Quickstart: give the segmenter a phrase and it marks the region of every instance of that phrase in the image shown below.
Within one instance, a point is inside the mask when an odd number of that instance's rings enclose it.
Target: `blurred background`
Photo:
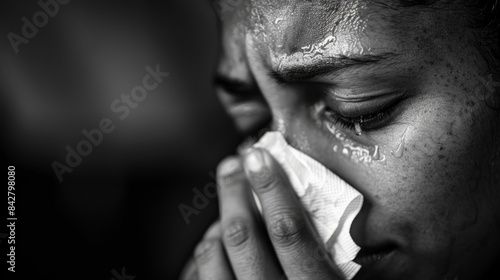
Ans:
[[[234,152],[240,138],[213,91],[212,83],[218,55],[218,19],[210,1],[169,0],[155,1],[76,1],[58,0],[24,1],[4,0],[0,6],[0,87],[2,123],[2,160],[6,179],[8,165],[16,166],[16,276],[20,279],[35,277],[39,279],[121,279],[175,279],[205,230],[217,217],[217,198],[208,198],[201,209],[194,207],[195,189],[203,193],[207,185],[215,182],[212,175],[218,162],[224,157]],[[61,183],[53,167],[54,161],[66,166],[67,146],[77,150],[77,144],[86,138],[81,131],[97,129],[103,118],[109,118],[115,127],[114,131],[103,136],[102,143],[91,150],[71,172],[63,173]],[[109,105],[143,83],[147,65],[154,69],[158,64],[161,71],[171,73],[121,120]],[[178,207],[182,204],[200,210],[186,220]],[[4,237],[0,241],[2,259],[7,253],[7,242]],[[4,259],[3,270],[8,279],[13,279]],[[43,17],[43,3],[58,4],[47,7]],[[38,30],[31,30],[24,18]],[[3,226],[0,234],[7,234],[7,228]],[[7,186],[1,193],[7,197]]]

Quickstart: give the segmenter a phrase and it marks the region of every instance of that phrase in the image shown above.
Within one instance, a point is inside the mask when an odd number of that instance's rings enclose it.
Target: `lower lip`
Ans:
[[[248,102],[244,104],[233,105],[231,108],[231,114],[237,116],[248,116],[257,114],[265,112],[265,110],[261,104]]]

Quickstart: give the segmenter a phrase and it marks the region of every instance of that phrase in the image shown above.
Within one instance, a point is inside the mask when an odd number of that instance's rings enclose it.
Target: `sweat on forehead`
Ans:
[[[331,30],[332,21],[340,17],[339,9],[341,3],[338,1],[318,1],[311,2],[307,1],[287,0],[280,0],[276,1],[252,1],[252,12],[250,18],[250,28],[254,36],[259,37],[259,41],[273,44],[274,45],[282,45],[286,48],[292,48],[286,52],[293,52],[295,46],[301,46],[308,42],[314,41],[322,37]]]
[[[303,63],[310,58],[319,58],[318,55],[327,56],[345,56],[359,54],[365,49],[366,35],[365,31],[369,14],[379,13],[378,10],[387,11],[387,7],[383,7],[366,0],[355,0],[353,1],[331,1],[315,3],[304,1],[279,1],[271,3],[252,2],[252,11],[250,19],[251,29],[255,45],[259,49],[261,54],[267,54],[268,61],[276,66],[285,60],[289,62]]]
[[[432,4],[421,1],[381,1],[365,0],[316,1],[283,0],[279,1],[252,1],[249,20],[252,39],[260,54],[277,62],[282,58],[277,57],[298,55],[302,59],[302,53],[327,56],[377,55],[381,52],[393,52],[397,50],[422,48],[431,43],[433,37],[451,36],[458,33],[451,29],[460,28],[461,15],[456,14],[458,9],[449,7],[450,1],[432,1]],[[439,9],[446,2],[446,9]]]
[[[266,47],[270,46],[282,53],[291,54],[299,51],[304,47],[324,42],[330,36],[335,36],[339,32],[357,33],[362,32],[368,18],[377,18],[376,14],[393,13],[395,9],[402,7],[402,2],[396,1],[351,0],[315,1],[293,0],[262,1],[252,0],[249,27],[256,41]]]

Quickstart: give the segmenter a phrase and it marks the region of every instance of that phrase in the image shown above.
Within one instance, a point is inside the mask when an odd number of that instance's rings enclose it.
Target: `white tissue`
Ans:
[[[309,213],[320,237],[325,244],[339,270],[347,280],[351,280],[359,270],[361,266],[353,261],[360,249],[352,239],[349,232],[352,222],[362,207],[363,197],[360,193],[331,171],[312,158],[290,146],[279,132],[268,132],[253,146],[268,150],[280,164],[288,176],[292,186],[306,209]]]

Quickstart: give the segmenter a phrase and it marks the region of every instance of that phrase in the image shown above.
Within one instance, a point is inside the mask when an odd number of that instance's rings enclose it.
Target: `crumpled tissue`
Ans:
[[[359,270],[361,266],[353,261],[360,249],[353,240],[350,233],[351,224],[363,205],[363,196],[354,188],[314,159],[290,146],[280,132],[267,132],[253,147],[267,149],[283,168],[288,177],[291,184],[301,201],[305,209],[309,214],[318,234],[330,253],[336,266],[347,280],[351,280]],[[257,199],[257,204],[261,205]]]

